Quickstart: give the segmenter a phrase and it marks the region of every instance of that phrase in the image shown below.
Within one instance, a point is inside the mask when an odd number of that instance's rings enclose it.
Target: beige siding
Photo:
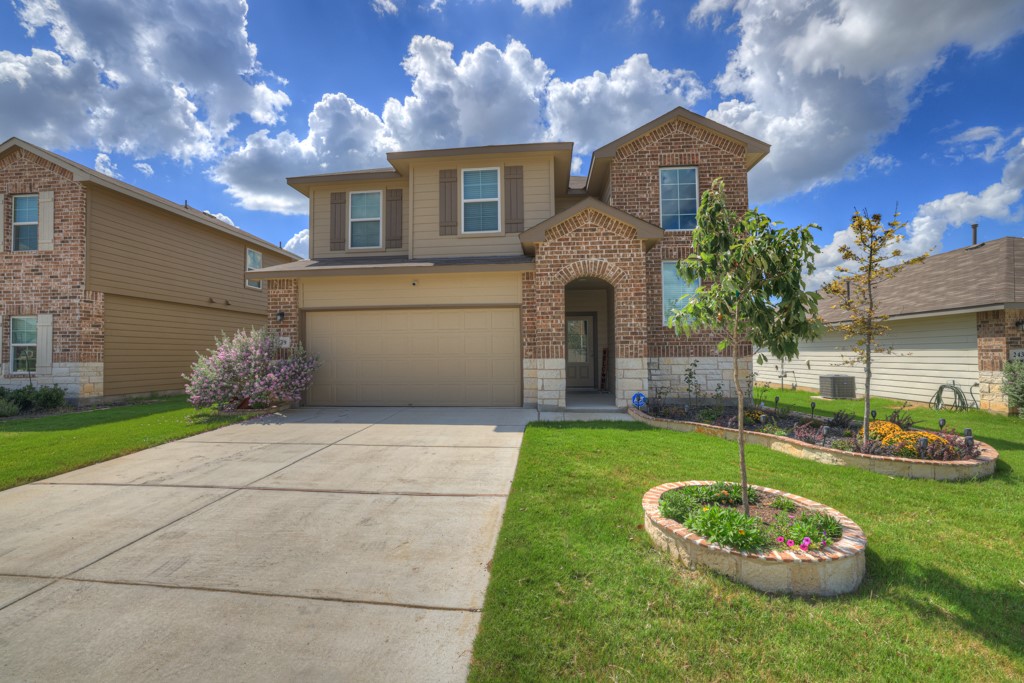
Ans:
[[[416,258],[454,256],[510,255],[523,253],[518,234],[466,235],[440,236],[439,231],[439,173],[442,169],[501,168],[507,165],[523,166],[524,216],[524,229],[528,229],[554,215],[552,166],[550,154],[521,154],[496,157],[489,156],[455,157],[417,161],[411,166],[414,190],[413,239],[413,251]],[[503,188],[503,174],[498,185]],[[461,171],[459,177],[461,198]]]
[[[872,395],[927,402],[940,385],[955,380],[969,396],[969,389],[978,379],[977,327],[975,313],[897,321],[890,321],[891,332],[886,335],[883,344],[893,348],[893,353],[874,356],[872,366]],[[785,363],[784,368],[778,359],[770,356],[764,365],[754,365],[757,382],[768,381],[778,386],[780,369],[786,372],[785,384],[818,389],[820,375],[837,374],[855,376],[859,396],[863,395],[864,384],[863,367],[859,365],[844,365],[842,360],[851,358],[850,348],[853,341],[844,342],[840,334],[828,333],[824,338],[802,345],[799,359]]]
[[[87,289],[108,294],[132,296],[206,307],[216,310],[265,314],[266,296],[264,291],[247,288],[244,284],[246,242],[116,193],[94,187],[88,194],[87,244]],[[262,249],[264,267],[286,262],[287,258]]]
[[[522,388],[519,331],[519,312],[517,308],[447,308],[443,309],[383,309],[379,310],[308,313],[306,321],[306,344],[322,361],[309,392],[309,402],[314,405],[520,406]]]
[[[310,258],[347,257],[367,256],[384,253],[391,254],[408,254],[409,233],[410,199],[407,182],[403,180],[391,181],[365,181],[316,186],[310,191],[310,211],[311,247]],[[401,249],[379,249],[375,250],[361,249],[353,251],[331,251],[330,246],[330,216],[331,192],[340,192],[381,191],[382,201],[386,206],[386,193],[390,189],[403,189],[403,233]],[[382,214],[387,207],[382,206]]]
[[[304,308],[414,306],[482,304],[519,304],[521,300],[521,274],[516,272],[497,272],[493,273],[461,273],[422,275],[356,276],[329,278],[307,278],[300,280],[300,306]]]
[[[104,395],[110,396],[184,390],[184,381],[180,375],[188,372],[198,353],[213,347],[215,336],[241,328],[265,325],[265,315],[222,310],[119,296],[106,296],[105,301]]]

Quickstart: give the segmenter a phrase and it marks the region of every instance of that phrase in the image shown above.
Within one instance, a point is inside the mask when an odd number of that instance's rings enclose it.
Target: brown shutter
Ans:
[[[386,230],[385,234],[386,240],[385,248],[402,248],[403,198],[403,193],[402,189],[390,189],[386,191]]]
[[[439,172],[440,181],[439,186],[439,235],[458,235],[458,185],[456,169],[446,169]]]
[[[347,236],[346,232],[347,222],[347,193],[343,192],[335,192],[331,194],[330,233],[330,249],[333,251],[342,251],[346,249]]]
[[[524,203],[523,180],[523,166],[505,166],[504,171],[504,221],[506,233],[522,233],[524,228]]]

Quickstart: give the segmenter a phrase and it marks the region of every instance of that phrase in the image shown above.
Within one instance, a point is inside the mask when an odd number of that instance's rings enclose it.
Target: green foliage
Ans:
[[[64,389],[56,385],[39,387],[32,385],[27,385],[14,389],[7,389],[0,387],[0,400],[4,401],[17,407],[17,412],[27,412],[35,410],[54,410],[66,406],[66,394]]]
[[[857,451],[857,442],[854,438],[844,437],[842,438],[834,439],[830,442],[829,447],[844,451],[853,452]]]
[[[715,421],[722,415],[722,411],[718,408],[714,407],[705,407],[698,411],[697,416],[697,420],[701,422],[713,423]]]
[[[770,541],[767,530],[760,518],[752,518],[733,508],[714,506],[705,506],[690,513],[683,524],[688,528],[704,537],[710,542],[746,551],[758,551],[767,547]]]
[[[659,505],[662,516],[682,523],[692,511],[700,507],[712,505],[734,506],[742,504],[742,487],[738,483],[716,482],[710,485],[690,486],[669,491],[662,496]],[[755,503],[759,500],[758,490],[747,488],[748,500]]]
[[[1007,395],[1009,406],[1013,408],[1024,409],[1024,361],[1010,361],[1004,364],[1003,374],[1002,391]]]
[[[897,425],[904,430],[909,430],[915,425],[916,421],[910,414],[907,409],[908,403],[904,402],[901,406],[893,411],[886,419],[887,421]]]
[[[800,341],[817,337],[821,329],[817,319],[818,294],[806,291],[804,274],[814,272],[814,257],[820,250],[815,244],[811,230],[817,226],[785,228],[757,210],[748,210],[740,217],[728,206],[723,179],[717,178],[702,196],[697,217],[698,226],[692,233],[693,253],[677,264],[678,273],[687,281],[700,284],[681,310],[673,310],[668,324],[679,334],[713,331],[720,335],[719,350],[731,349],[733,362],[733,385],[737,403],[738,441],[741,481],[745,486],[747,480],[743,433],[743,393],[738,370],[738,349],[747,342],[780,358],[789,359],[797,355]],[[758,362],[764,362],[764,353],[758,355]],[[744,513],[750,512],[744,500]]]
[[[795,512],[796,508],[796,504],[792,499],[781,496],[774,499],[771,503],[771,507],[786,512]]]
[[[4,398],[0,398],[0,418],[13,417],[21,412],[20,406],[9,399]]]
[[[827,422],[828,426],[831,427],[844,430],[850,429],[855,423],[857,421],[857,417],[851,413],[840,408]]]
[[[775,424],[771,423],[763,426],[760,431],[764,433],[770,434],[778,436],[788,436],[788,430]]]

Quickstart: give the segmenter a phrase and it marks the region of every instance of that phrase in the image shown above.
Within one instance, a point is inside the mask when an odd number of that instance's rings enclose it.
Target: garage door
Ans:
[[[392,309],[333,312],[309,312],[306,317],[306,345],[322,359],[309,393],[309,402],[314,405],[511,406],[522,405],[519,312],[517,308],[452,308],[448,309]]]

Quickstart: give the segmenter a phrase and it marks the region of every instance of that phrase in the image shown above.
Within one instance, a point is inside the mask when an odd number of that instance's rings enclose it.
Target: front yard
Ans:
[[[861,526],[868,536],[867,577],[858,592],[835,599],[801,599],[761,594],[706,571],[682,572],[653,547],[642,527],[641,494],[658,483],[695,479],[737,479],[736,444],[703,435],[671,432],[628,423],[544,423],[528,427],[498,544],[471,673],[471,680],[1021,680],[1024,676],[1024,494],[1024,420],[975,412],[942,414],[955,429],[971,426],[978,437],[1001,451],[996,476],[984,481],[956,483],[891,478],[865,471],[818,464],[757,447],[747,450],[750,482],[796,493],[841,510]],[[796,410],[806,410],[808,398],[797,392],[769,392],[768,404],[777,393]],[[923,427],[936,428],[939,415],[924,408],[913,411]],[[819,403],[817,412],[856,407]]]
[[[0,490],[50,477],[64,472],[237,422],[244,417],[214,415],[207,411],[195,411],[181,395],[121,406],[35,418],[19,418],[0,421]]]

